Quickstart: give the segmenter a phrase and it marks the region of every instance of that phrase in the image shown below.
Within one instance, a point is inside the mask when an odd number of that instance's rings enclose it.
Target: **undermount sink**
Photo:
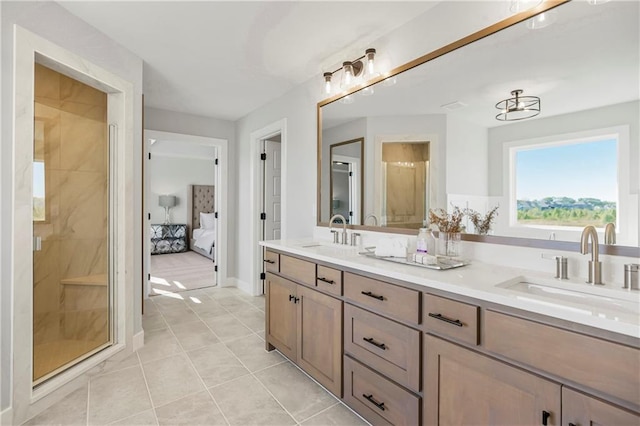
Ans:
[[[591,315],[626,322],[636,323],[640,322],[640,294],[615,289],[592,286],[586,284],[542,279],[520,276],[501,283],[495,286],[509,291],[509,294],[517,299],[545,306],[558,308],[580,314]]]

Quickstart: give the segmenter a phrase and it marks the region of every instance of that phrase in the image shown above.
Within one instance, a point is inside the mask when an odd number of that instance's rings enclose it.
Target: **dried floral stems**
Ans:
[[[435,224],[440,232],[451,233],[458,233],[462,231],[461,223],[465,213],[458,207],[454,206],[452,213],[448,214],[446,210],[439,208],[429,210],[429,221],[431,224]]]
[[[445,210],[441,208],[429,209],[429,220],[430,224],[435,224],[440,232],[449,233],[457,233],[462,232],[463,228],[461,224],[464,217],[466,215],[474,226],[476,233],[483,235],[488,234],[495,218],[498,214],[499,205],[495,207],[483,216],[478,212],[469,208],[462,210],[458,206],[453,206],[453,210],[450,214]]]

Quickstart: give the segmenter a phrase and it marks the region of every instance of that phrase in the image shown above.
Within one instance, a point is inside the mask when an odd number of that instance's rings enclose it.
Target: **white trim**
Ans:
[[[218,268],[216,282],[219,287],[225,287],[230,286],[227,274],[228,232],[228,173],[229,167],[228,140],[219,138],[198,136],[145,129],[144,133],[145,149],[143,161],[147,161],[150,143],[150,139],[161,140],[168,140],[178,142],[193,143],[216,147],[219,164],[217,168],[215,202],[219,216],[215,245],[216,261]],[[149,225],[147,204],[152,202],[148,199],[151,195],[150,188],[150,167],[146,166],[143,178],[146,198],[143,202],[143,216],[147,224],[144,228],[143,235],[144,241],[149,241]],[[150,269],[150,246],[143,243],[144,250],[143,277],[147,277]],[[149,297],[150,287],[148,279],[145,284],[145,298]]]
[[[234,277],[232,277],[228,279],[232,287],[235,287],[244,292],[250,295],[253,295],[253,287],[250,283],[246,282]]]
[[[13,410],[11,406],[0,412],[0,425],[9,425],[13,423]]]
[[[144,347],[144,330],[141,330],[141,331],[133,335],[133,343],[132,348],[133,352],[135,352]]]
[[[261,223],[259,215],[261,207],[261,192],[260,157],[261,141],[269,138],[277,134],[281,134],[281,180],[282,184],[281,191],[281,239],[286,239],[287,233],[287,189],[286,185],[287,179],[287,120],[284,118],[251,133],[250,138],[250,189],[251,199],[250,214],[251,218],[250,260],[250,280],[252,291],[249,293],[255,296],[262,294],[262,287],[259,279],[262,263],[262,246],[259,247]]]
[[[74,390],[73,384],[86,379],[89,370],[122,350],[131,350],[134,323],[133,292],[134,247],[133,196],[133,146],[134,89],[133,84],[16,25],[14,29],[14,69],[13,119],[14,123],[13,147],[12,224],[11,243],[13,258],[9,274],[13,293],[12,358],[12,395],[13,422],[19,424]],[[32,248],[32,180],[31,173],[34,106],[33,79],[34,59],[85,83],[108,93],[108,122],[117,124],[116,144],[113,161],[115,174],[112,178],[116,199],[111,208],[111,215],[119,232],[115,233],[111,254],[115,272],[111,278],[113,289],[113,345],[70,368],[34,390],[32,384],[32,341],[33,331],[32,304],[33,290],[31,285],[23,285],[33,281]]]

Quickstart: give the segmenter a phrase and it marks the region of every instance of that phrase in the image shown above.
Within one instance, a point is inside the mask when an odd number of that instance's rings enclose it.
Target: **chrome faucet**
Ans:
[[[374,219],[373,220],[373,226],[378,226],[378,219],[376,215],[372,213],[367,215],[364,220],[363,225],[366,225],[367,220],[370,218]]]
[[[595,285],[602,285],[601,263],[598,258],[599,250],[597,233],[595,227],[591,225],[587,225],[583,230],[581,237],[581,248],[580,250],[581,254],[588,254],[589,239],[591,239],[591,251],[592,257],[589,263],[588,279],[587,283]]]
[[[606,224],[604,232],[604,244],[609,245],[614,245],[616,244],[616,240],[615,225],[611,222]]]
[[[342,235],[342,239],[341,243],[344,244],[348,244],[347,239],[346,221],[345,217],[339,214],[336,214],[330,218],[329,227],[330,232],[334,233],[334,243],[338,243],[337,238],[337,231],[333,229],[334,220],[337,219],[341,219],[343,228]]]

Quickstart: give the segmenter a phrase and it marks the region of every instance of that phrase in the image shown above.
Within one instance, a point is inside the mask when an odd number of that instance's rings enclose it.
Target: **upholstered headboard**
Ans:
[[[215,211],[214,200],[214,193],[215,189],[214,185],[189,185],[187,193],[188,197],[188,201],[187,205],[188,211],[188,225],[191,233],[194,229],[200,228],[200,212],[211,213]]]

